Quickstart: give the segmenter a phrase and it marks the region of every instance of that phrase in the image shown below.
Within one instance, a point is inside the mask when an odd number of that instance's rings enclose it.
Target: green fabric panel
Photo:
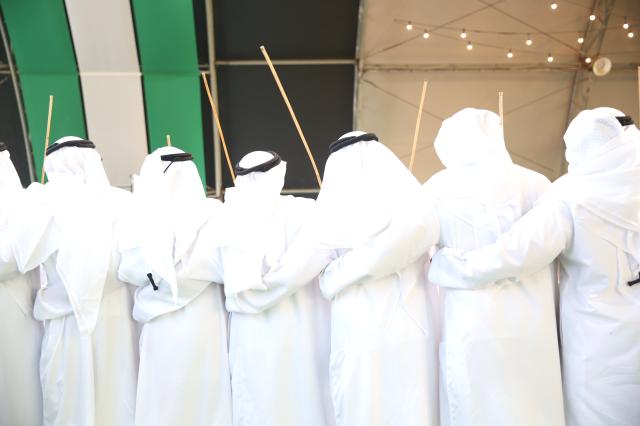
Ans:
[[[46,129],[49,95],[54,95],[54,104],[50,137],[51,141],[67,135],[86,137],[86,129],[82,104],[82,99],[76,63],[63,0],[0,0],[0,4],[9,35],[12,51],[16,62],[29,134],[37,173],[39,178],[42,163]]]
[[[149,134],[149,143],[152,150],[166,145],[166,135],[170,133],[172,145],[193,154],[194,160],[204,183],[205,173],[204,153],[200,98],[199,79],[197,75],[144,75],[144,88],[147,119]]]
[[[132,0],[139,54],[141,61],[150,150],[166,145],[166,133],[171,135],[172,145],[192,153],[202,179],[205,183],[205,170],[199,74],[192,0]]]

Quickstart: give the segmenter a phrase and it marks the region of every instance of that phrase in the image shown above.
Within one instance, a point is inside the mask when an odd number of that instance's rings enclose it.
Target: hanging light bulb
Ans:
[[[424,38],[422,39],[428,39],[430,36],[429,32],[426,29],[423,33],[422,37]]]
[[[554,57],[550,54],[552,53],[549,53],[547,59],[548,62],[551,63],[554,61]]]
[[[460,38],[462,39],[466,39],[467,38],[467,34],[465,29],[463,28],[460,34]]]
[[[411,21],[409,21],[406,26],[406,30],[409,31],[411,31],[413,29],[413,25]]]
[[[473,45],[472,45],[471,41],[469,41],[466,47],[467,50],[470,51],[473,49]]]
[[[577,41],[579,44],[583,44],[584,42],[584,37],[581,35],[579,35]]]
[[[557,1],[556,3],[555,1],[551,3],[550,7],[552,10],[556,10],[558,7]]]
[[[532,44],[533,43],[531,38],[529,34],[527,34],[527,38],[525,43],[526,43],[527,46],[531,46]]]
[[[596,20],[596,15],[593,13],[591,13],[589,17],[589,20],[593,22],[594,21]]]
[[[592,61],[593,60],[589,57],[586,57],[585,59],[585,63],[590,64]]]
[[[514,55],[511,48],[510,48],[507,53],[507,58],[509,59],[513,58]]]
[[[634,37],[634,33],[631,31],[629,31],[627,35],[629,37],[627,38],[632,38]]]
[[[629,25],[627,21],[627,17],[625,15],[624,20],[624,22],[622,26],[624,30],[629,29]]]

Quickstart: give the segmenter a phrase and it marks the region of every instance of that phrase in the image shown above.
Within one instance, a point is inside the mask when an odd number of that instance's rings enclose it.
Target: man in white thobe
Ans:
[[[11,249],[9,222],[9,213],[22,201],[23,189],[7,148],[4,144],[0,141],[0,341],[4,342],[0,346],[0,425],[42,425],[42,393],[40,385],[38,364],[43,331],[42,324],[33,318],[33,305],[38,284],[37,270],[24,274],[19,274]]]
[[[286,249],[304,224],[313,215],[314,199],[280,195],[285,181],[286,163],[274,152],[256,151],[245,156],[236,167],[237,176],[234,187],[227,189],[225,195],[226,224],[228,228],[228,242],[221,252],[224,274],[224,284],[227,308],[230,313],[230,342],[229,355],[231,370],[234,414],[234,424],[238,426],[329,426],[335,424],[329,383],[330,327],[329,304],[322,296],[315,276],[298,286],[287,283],[269,288],[262,284],[262,257],[278,258]],[[250,277],[254,272],[257,280]]]
[[[119,256],[114,226],[119,217],[125,213],[130,199],[130,193],[110,186],[101,163],[101,159],[92,142],[66,136],[52,144],[47,151],[45,169],[49,181],[46,185],[32,184],[25,195],[26,202],[20,204],[10,222],[11,231],[15,232],[13,251],[19,270],[24,273],[41,265],[43,270],[41,276],[42,284],[37,294],[34,309],[35,318],[44,322],[44,335],[40,359],[40,375],[43,394],[44,425],[133,425],[135,404],[135,392],[138,358],[136,325],[131,317],[132,299],[128,286],[118,280],[116,275]]]
[[[337,424],[350,426],[403,425],[438,425],[437,360],[432,308],[425,284],[424,255],[407,263],[403,253],[386,255],[385,264],[399,265],[385,275],[344,286],[339,280],[325,279],[321,282],[321,291],[331,302],[331,358],[330,362],[331,388]],[[309,281],[319,274],[329,262],[354,249],[366,247],[375,242],[375,236],[398,225],[409,200],[415,199],[420,187],[417,181],[393,153],[377,140],[375,135],[362,132],[350,132],[331,145],[322,186],[313,218],[279,260],[267,259],[270,270],[263,278],[267,286],[295,285]],[[425,238],[434,244],[439,231],[436,217],[430,213],[425,220],[429,229]]]
[[[640,340],[640,183],[640,133],[628,116],[609,108],[582,111],[570,124],[564,136],[569,172],[555,182],[534,208],[491,245],[470,251],[444,249],[434,257],[430,277],[436,283],[455,282],[461,288],[493,287],[498,291],[507,291],[514,286],[515,278],[541,269],[558,257],[560,268],[560,325],[562,340],[563,378],[567,423],[572,426],[593,425],[637,425],[640,420]]]
[[[143,325],[140,341],[140,363],[137,392],[135,426],[173,426],[178,425],[201,426],[230,426],[232,421],[230,380],[227,353],[227,315],[225,309],[219,271],[213,268],[209,271],[210,279],[201,279],[192,276],[199,257],[208,257],[209,253],[196,247],[197,238],[202,238],[214,247],[221,241],[221,202],[206,197],[199,174],[190,154],[174,147],[162,147],[148,155],[134,181],[134,195],[136,203],[136,214],[121,224],[121,234],[128,236],[120,240],[121,260],[119,275],[121,280],[137,286],[133,317]]]

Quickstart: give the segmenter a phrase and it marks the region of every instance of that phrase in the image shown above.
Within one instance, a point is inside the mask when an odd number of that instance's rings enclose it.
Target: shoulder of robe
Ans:
[[[427,196],[436,197],[441,191],[446,190],[446,186],[450,184],[454,176],[452,174],[450,169],[444,169],[437,172],[433,175],[422,185],[422,189],[421,193]]]
[[[527,181],[534,185],[539,185],[543,187],[547,187],[551,185],[551,181],[547,177],[540,173],[525,167],[515,164],[514,165],[524,179],[527,179]]]

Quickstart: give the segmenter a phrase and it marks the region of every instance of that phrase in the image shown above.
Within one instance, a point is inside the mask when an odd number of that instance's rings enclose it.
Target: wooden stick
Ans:
[[[166,143],[168,147],[171,147],[172,146],[171,139],[170,135],[168,133],[166,136]]]
[[[638,66],[638,99],[639,103],[638,106],[639,110],[638,123],[640,123],[640,66]]]
[[[44,152],[42,165],[41,176],[41,184],[44,184],[45,180],[45,165],[46,153],[49,145],[50,137],[50,132],[52,115],[53,103],[53,95],[49,95],[49,101],[48,114],[46,131],[45,142]]]
[[[503,126],[504,126],[504,121],[503,102],[503,92],[501,91],[498,92],[499,102],[499,107],[500,125]]]
[[[234,183],[235,183],[235,173],[230,158],[227,146],[226,141],[223,134],[217,109],[214,103],[206,76],[206,75],[203,71],[201,74],[209,101],[210,105],[212,109],[217,128],[223,148],[226,159],[231,176]]]
[[[264,46],[260,46],[260,49],[268,65],[281,94],[288,109],[295,126],[302,141],[313,168],[319,187],[321,187],[322,183],[319,171],[311,151],[304,135],[295,114],[281,82],[270,58]]]
[[[428,81],[424,80],[422,86],[422,90],[416,123],[414,133],[410,161],[409,165],[409,169],[412,173],[415,157],[420,127],[423,107],[427,88],[428,84]]]

